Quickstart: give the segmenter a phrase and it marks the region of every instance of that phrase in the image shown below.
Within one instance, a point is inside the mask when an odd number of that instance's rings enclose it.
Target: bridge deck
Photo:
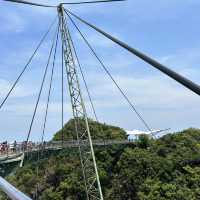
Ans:
[[[25,152],[25,153],[32,152],[40,151],[41,149],[46,150],[59,150],[65,148],[78,147],[79,145],[77,141],[71,140],[73,141],[64,141],[66,142],[59,141],[49,142],[42,146],[41,143],[38,143],[38,144],[28,148]],[[8,151],[0,155],[0,164],[10,163],[15,162],[22,161],[24,157],[24,152],[22,149],[24,148],[19,148],[15,151]],[[107,146],[117,144],[129,144],[133,143],[133,141],[125,140],[104,140],[106,141],[100,140],[94,140],[93,143],[94,146]],[[84,145],[88,145],[88,143],[84,143],[86,144],[81,144]]]

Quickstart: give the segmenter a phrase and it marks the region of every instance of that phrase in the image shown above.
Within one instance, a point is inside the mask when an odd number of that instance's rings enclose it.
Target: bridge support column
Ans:
[[[25,154],[23,152],[22,157],[20,164],[20,168],[23,167],[24,160]]]
[[[66,70],[68,83],[70,94],[71,101],[73,114],[74,117],[76,134],[78,142],[83,175],[85,186],[87,198],[89,200],[103,200],[103,198],[99,176],[96,163],[94,151],[88,122],[88,119],[80,87],[75,61],[74,57],[73,46],[71,38],[67,25],[66,17],[64,15],[64,10],[61,4],[58,8],[58,12],[60,21],[60,26],[63,49],[64,62]]]

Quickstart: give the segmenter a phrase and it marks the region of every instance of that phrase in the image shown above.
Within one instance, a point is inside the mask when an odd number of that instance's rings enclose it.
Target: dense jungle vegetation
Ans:
[[[122,139],[127,139],[127,135],[125,131],[122,129],[118,127],[100,123],[95,121],[91,119],[88,119],[88,121],[92,138],[95,139],[107,139],[107,140],[111,139],[118,140]],[[74,128],[74,119],[70,119],[65,125],[63,129],[64,130],[60,130],[54,135],[53,140],[62,140],[62,133],[64,137],[63,139],[66,140],[73,139],[77,139]],[[81,118],[80,120],[80,128],[83,129],[84,127],[84,122]]]
[[[105,200],[200,200],[200,130],[196,129],[189,129],[184,131],[168,135],[156,140],[150,139],[145,136],[141,136],[134,144],[126,145],[117,145],[102,147],[95,147],[95,151]],[[38,176],[36,174],[38,163],[34,160],[26,162],[25,166],[7,177],[9,181],[34,199],[36,195],[36,187],[37,191],[38,199],[45,200],[84,200],[85,196],[79,159],[77,149],[71,148],[53,154],[49,154],[48,158],[44,158],[39,161]],[[120,128],[109,126],[102,124],[106,133],[109,138],[125,138],[124,131]],[[69,135],[74,131],[71,127],[72,121],[66,124],[64,133]],[[90,121],[90,125],[94,125],[92,133],[96,138],[98,134],[94,121]],[[54,139],[59,139],[61,132],[55,134]],[[6,199],[5,197],[1,197],[0,199]]]

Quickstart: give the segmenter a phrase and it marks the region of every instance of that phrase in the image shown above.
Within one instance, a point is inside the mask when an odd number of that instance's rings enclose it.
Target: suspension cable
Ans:
[[[137,110],[135,106],[128,97],[119,85],[112,75],[103,62],[99,57],[89,42],[83,34],[80,29],[68,13],[65,11],[68,16],[70,20],[77,30],[93,54],[99,62],[102,67],[107,74],[111,79],[120,92],[132,109],[136,114],[141,121],[147,129],[149,131],[151,131],[151,129],[150,127],[139,112]]]
[[[61,113],[62,117],[61,115],[62,125],[62,145],[63,147],[64,139],[64,51],[63,42],[62,44],[62,57],[61,55],[62,59],[62,67],[61,65],[62,69],[62,81],[61,86],[62,84],[61,88],[62,92],[61,90],[62,95],[60,96],[62,96],[62,100]]]
[[[57,51],[58,41],[59,30],[60,26],[58,26],[58,29],[56,39],[55,49],[54,51],[53,62],[51,74],[49,88],[47,101],[45,115],[43,127],[42,134],[42,145],[44,141],[45,130],[46,128],[46,124],[48,112],[50,99],[52,87],[53,78],[54,74],[55,64]]]
[[[48,111],[50,99],[51,94],[52,86],[53,79],[55,66],[55,62],[57,50],[58,39],[59,31],[59,27],[58,25],[58,30],[56,38],[56,42],[54,51],[53,62],[50,78],[49,88],[48,93],[47,102],[46,106],[45,115],[43,127],[41,141],[41,155],[43,155],[44,147],[44,138],[46,126]],[[38,166],[40,158],[40,145],[39,145],[37,156],[37,160],[36,175],[37,179],[39,176],[39,166]],[[38,199],[38,193],[39,183],[37,183],[36,188],[36,193],[35,191],[36,199]]]
[[[32,55],[29,59],[27,63],[21,72],[16,80],[13,84],[9,91],[8,92],[6,96],[2,102],[0,106],[0,110],[2,108],[5,103],[15,87],[24,73],[28,67],[29,65],[32,61],[37,52],[44,41],[54,25],[57,19],[57,15],[56,17],[51,24],[47,31],[44,35],[34,51]]]
[[[78,56],[73,40],[71,35],[70,32],[69,28],[68,27],[68,31],[69,37],[71,42],[75,57],[76,57],[77,62],[79,69],[81,73],[82,78],[86,89],[87,93],[90,103],[94,116],[96,121],[99,125],[98,127],[100,132],[103,133],[103,129],[101,125],[100,124],[100,122],[96,112],[94,104],[92,99],[91,94],[89,90],[89,89],[84,73],[81,65]],[[105,140],[105,138],[102,139]]]
[[[54,45],[56,40],[57,30],[56,28],[56,31],[54,35],[54,38],[52,43],[51,50],[50,50],[48,59],[46,67],[44,73],[40,89],[37,100],[34,110],[33,116],[32,117],[31,122],[28,133],[26,141],[26,146],[28,143],[29,139],[33,124],[37,110],[40,99],[44,84],[46,77],[47,72],[48,70],[51,57]]]
[[[110,40],[117,44],[131,53],[137,57],[141,59],[145,62],[149,64],[166,75],[179,83],[184,86],[198,95],[200,95],[200,85],[188,79],[175,71],[160,63],[158,61],[154,59],[134,48],[116,38],[90,23],[84,20],[76,15],[70,11],[66,9],[65,8],[65,12],[70,14],[83,23],[92,28],[96,31],[103,35]]]
[[[75,54],[79,69],[81,73],[82,78],[87,92],[91,106],[95,117],[96,121],[99,121],[97,115],[94,105],[90,92],[88,86],[84,73],[82,67],[80,63],[80,61],[78,57],[77,53],[75,49],[73,40],[72,39],[70,35],[70,37],[71,41],[73,49],[73,50]]]
[[[68,31],[69,37],[71,42],[75,57],[76,57],[77,62],[79,69],[81,73],[82,78],[87,92],[91,106],[95,117],[96,121],[99,121],[97,115],[94,105],[90,92],[88,86],[83,70],[81,65],[80,62],[75,46],[72,38],[70,32],[69,28],[68,27]]]

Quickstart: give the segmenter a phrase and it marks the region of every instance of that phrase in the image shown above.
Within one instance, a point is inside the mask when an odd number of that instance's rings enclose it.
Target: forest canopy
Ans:
[[[92,138],[93,139],[108,139],[106,140],[115,139],[113,140],[127,139],[127,135],[125,131],[121,128],[103,123],[98,122],[91,119],[88,119],[88,121]],[[77,139],[76,133],[75,130],[75,124],[74,119],[70,119],[65,125],[64,128],[60,130],[54,135],[53,140],[59,141],[57,140],[62,140],[62,135],[64,136],[63,138],[64,140]],[[85,125],[84,121],[83,119],[79,119],[80,123],[80,128],[83,129]]]
[[[104,197],[105,200],[200,200],[200,129],[189,129],[184,131],[167,135],[157,140],[141,137],[135,143],[127,145],[117,145],[101,147],[95,147],[95,151]],[[23,168],[19,169],[13,174],[6,178],[13,184],[33,198],[37,195],[39,200],[60,200],[69,199],[85,200],[84,185],[82,181],[82,176],[78,152],[76,148],[71,148],[52,154],[38,162],[31,160],[27,162]],[[111,130],[109,126],[104,130]],[[36,177],[37,167],[38,165],[38,174]],[[64,127],[67,128],[71,122]],[[108,134],[109,138],[114,137]],[[93,134],[99,135],[93,131]],[[54,137],[58,137],[59,133]],[[94,130],[97,130],[95,125]],[[6,200],[6,197],[1,198]],[[67,134],[71,132],[68,130]],[[117,129],[119,132],[121,129]]]

